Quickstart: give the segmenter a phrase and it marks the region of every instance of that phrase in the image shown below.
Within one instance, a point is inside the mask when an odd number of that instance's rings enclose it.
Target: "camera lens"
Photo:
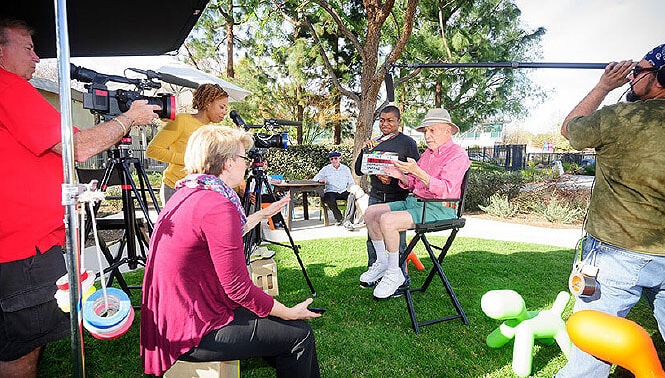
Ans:
[[[175,96],[168,94],[158,94],[158,97],[146,97],[148,104],[161,106],[161,110],[157,113],[160,119],[168,119],[172,120],[175,119],[176,113],[176,101]]]
[[[277,148],[288,149],[288,133],[282,133],[280,134],[269,135],[267,134],[254,134],[254,140],[255,146],[259,148]]]

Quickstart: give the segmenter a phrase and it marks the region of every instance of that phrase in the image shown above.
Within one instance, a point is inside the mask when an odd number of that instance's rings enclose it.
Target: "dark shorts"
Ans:
[[[456,218],[457,214],[456,210],[446,205],[446,202],[427,202],[427,209],[425,213],[425,222],[422,221],[423,205],[426,203],[420,201],[415,197],[410,196],[403,201],[392,202],[388,203],[391,211],[408,211],[415,223],[426,223],[441,220]]]
[[[50,249],[45,253],[39,253],[33,257],[22,260],[0,264],[0,361],[13,361],[50,342],[69,337],[70,333],[69,315],[61,311],[54,297],[56,289],[55,281],[67,272],[62,248],[58,246]]]

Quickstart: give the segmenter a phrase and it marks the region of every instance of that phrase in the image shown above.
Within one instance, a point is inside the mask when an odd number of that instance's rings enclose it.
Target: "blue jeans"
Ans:
[[[586,309],[591,309],[626,318],[632,308],[639,300],[643,293],[656,318],[661,336],[665,335],[665,289],[663,272],[665,272],[665,256],[650,255],[634,252],[610,245],[599,241],[589,235],[583,247],[582,257],[586,262],[599,268],[597,279],[598,285],[594,294],[589,297],[577,298],[574,307],[574,312]],[[608,377],[611,365],[592,356],[580,350],[573,345],[569,361],[556,375],[556,378],[581,377],[591,378],[602,377]]]

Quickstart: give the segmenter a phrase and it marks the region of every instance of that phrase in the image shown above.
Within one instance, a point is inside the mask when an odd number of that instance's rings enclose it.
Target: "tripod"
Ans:
[[[132,270],[136,269],[139,264],[144,266],[147,258],[146,254],[149,244],[149,236],[145,232],[144,224],[151,235],[154,225],[148,214],[146,191],[148,192],[156,211],[161,211],[156,198],[140,159],[131,156],[130,148],[131,138],[127,134],[114,148],[108,151],[110,156],[99,186],[104,193],[109,185],[119,184],[121,188],[121,194],[123,214],[123,219],[98,219],[98,229],[122,229],[123,233],[117,253],[114,257],[105,242],[100,238],[101,249],[109,265],[103,273],[110,273],[107,286],[111,286],[115,277],[123,291],[131,295],[130,289],[140,289],[140,286],[129,286],[124,279],[120,271],[120,267],[125,264]],[[133,165],[137,174],[140,191],[130,172],[130,167]],[[136,218],[135,199],[143,214],[143,218]],[[87,238],[92,228],[92,223],[87,223],[85,233]],[[93,209],[96,214],[101,203],[97,203]],[[126,248],[128,254],[123,258],[123,252]],[[140,253],[136,250],[138,246]]]
[[[247,180],[243,200],[243,207],[246,214],[250,214],[261,209],[263,187],[271,201],[277,201],[276,197],[266,177],[262,155],[262,151],[257,151],[250,151],[250,156],[254,155],[250,174]],[[261,225],[260,223],[243,236],[244,250],[247,265],[250,263],[250,257],[255,248],[260,245],[263,241],[289,248],[293,251],[301,268],[301,270],[313,297],[316,297],[316,292],[309,278],[299,253],[299,246],[294,243],[289,230],[283,217],[281,212],[273,215],[273,222],[275,226],[283,228],[286,233],[289,240],[289,245],[273,241],[264,240],[261,231]],[[252,204],[251,194],[254,194],[254,203]]]

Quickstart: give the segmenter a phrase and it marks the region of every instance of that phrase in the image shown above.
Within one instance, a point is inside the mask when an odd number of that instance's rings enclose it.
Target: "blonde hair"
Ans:
[[[238,156],[238,143],[242,143],[247,151],[253,147],[253,139],[251,134],[242,130],[223,126],[208,125],[198,128],[190,137],[186,149],[184,157],[185,169],[188,174],[194,173],[207,174],[218,176],[220,175],[227,160]]]
[[[202,84],[194,91],[193,95],[192,108],[199,110],[204,110],[207,105],[211,103],[220,98],[224,98],[228,97],[228,93],[218,84]]]

